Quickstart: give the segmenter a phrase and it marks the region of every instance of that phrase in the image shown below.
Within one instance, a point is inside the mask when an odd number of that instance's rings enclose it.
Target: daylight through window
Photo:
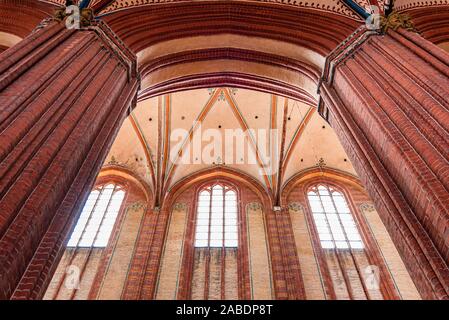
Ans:
[[[198,200],[195,241],[195,247],[238,247],[237,216],[237,195],[235,191],[226,186],[219,185],[215,185],[204,189],[199,193]]]
[[[322,248],[327,249],[331,249],[335,248],[340,249],[363,249],[364,246],[344,196],[342,193],[329,186],[320,185],[311,189],[308,193],[308,198],[313,215],[313,217],[318,233]]]
[[[67,247],[106,247],[125,194],[121,187],[113,184],[109,184],[97,188],[91,192],[68,243]]]

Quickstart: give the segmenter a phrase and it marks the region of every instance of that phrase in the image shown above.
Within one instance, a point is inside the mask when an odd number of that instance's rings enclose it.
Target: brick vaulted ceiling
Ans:
[[[246,1],[270,3],[273,3],[286,6],[306,8],[315,9],[334,13],[358,19],[357,15],[345,6],[342,1],[338,0],[253,0],[246,0]],[[209,1],[207,0],[91,0],[91,7],[101,7],[100,14],[110,13],[119,10],[127,9],[139,6],[161,4],[178,2]],[[418,0],[395,0],[395,10],[403,10],[421,7],[441,5],[448,5],[448,0],[428,0],[424,1]],[[354,0],[362,7],[367,8],[371,5],[378,5],[382,7],[384,3],[384,0]],[[66,1],[64,0],[38,0],[42,2],[52,2],[61,5]]]
[[[317,95],[316,88],[326,55],[350,34],[363,21],[339,0],[92,0],[89,5],[137,55],[143,82],[138,105],[124,123],[105,163],[127,167],[144,179],[159,199],[178,183],[197,172],[216,166],[225,166],[252,176],[275,198],[279,196],[281,188],[295,175],[310,168],[324,166],[356,175],[354,170],[333,131],[316,112]],[[173,163],[174,160],[183,158],[192,145],[193,133],[214,128],[223,133],[227,129],[278,129],[276,149],[273,141],[261,143],[254,135],[249,137],[244,147],[244,163],[239,163],[237,146],[229,147],[223,143],[221,156],[215,155],[213,163]],[[1,0],[0,5],[0,51],[17,43],[57,7],[64,4],[66,0]],[[449,4],[449,0],[416,1],[412,0],[396,0],[395,9],[412,11],[416,8],[428,7],[439,15],[438,6]],[[421,25],[424,36],[437,43],[442,32],[436,32],[426,12],[420,11],[414,16]],[[259,88],[252,79],[238,78],[238,71],[260,78],[276,78],[277,83],[271,86],[263,82]],[[363,7],[378,4],[382,7],[384,0],[355,0]],[[170,136],[177,129],[185,130],[190,134],[182,139]],[[270,159],[263,159],[261,150],[269,150]],[[192,78],[192,85],[186,80],[179,81],[182,74]],[[212,74],[213,78],[202,78],[202,73]],[[194,124],[201,119],[201,129]],[[200,148],[205,148],[208,142],[203,142]],[[192,154],[189,162],[196,162]],[[233,162],[226,162],[230,154]],[[441,23],[438,28],[449,28]]]
[[[316,88],[326,55],[350,34],[362,21],[339,0],[96,0],[92,0],[90,6],[137,55],[142,77],[142,86],[137,107],[125,121],[105,162],[129,168],[146,181],[158,199],[162,199],[171,188],[193,174],[217,166],[225,166],[250,175],[261,184],[274,199],[279,197],[280,190],[293,176],[307,169],[323,166],[356,175],[354,170],[333,131],[316,112],[317,95]],[[236,156],[243,151],[223,144],[221,156],[215,154],[214,163],[196,162],[191,154],[190,162],[177,164],[172,161],[183,158],[191,148],[193,133],[214,128],[224,135],[225,129],[278,129],[276,149],[273,141],[261,143],[255,136],[249,136],[245,145],[243,164]],[[0,19],[0,50],[18,42],[55,8],[63,4],[65,0],[1,0],[0,7],[4,19]],[[419,11],[415,16],[425,37],[436,43],[441,42],[439,28],[449,29],[448,24],[440,24],[436,30],[425,12]],[[449,5],[449,0],[416,1],[412,0],[395,0],[396,11],[427,7],[439,14],[439,5]],[[256,78],[275,78],[277,82],[271,86],[263,82],[259,88],[253,79],[238,78],[239,71]],[[383,0],[356,0],[363,8],[373,4],[383,5]],[[186,138],[173,137],[172,133],[179,128],[189,133]],[[261,150],[269,150],[270,159],[263,159]],[[182,75],[191,77],[193,85],[184,79]],[[203,72],[214,76],[203,79]],[[202,142],[201,148],[207,147],[208,142]],[[201,129],[194,124],[201,120]],[[15,11],[20,5],[20,14]],[[231,155],[231,164],[226,160]]]
[[[339,14],[349,16],[356,18],[356,15],[344,5],[341,1],[337,0],[312,0],[314,1],[298,0],[252,0],[258,2],[277,3],[275,4],[290,6],[307,8],[311,8],[328,11]],[[186,0],[119,0],[113,1],[110,5],[102,10],[102,13],[110,12],[116,10],[137,6],[160,3],[169,2],[181,2]],[[368,0],[357,0],[357,2],[363,6],[368,6]],[[196,0],[201,1],[203,0]]]
[[[310,39],[306,39],[316,51],[325,56],[358,26],[363,23],[362,19],[344,4],[342,0],[143,0],[91,0],[89,5],[99,19],[106,21],[116,34],[136,53],[154,44],[154,41],[167,40],[171,37],[188,36],[195,34],[238,32],[266,37],[271,32],[271,36],[292,42],[301,40],[304,35],[309,34]],[[411,14],[417,28],[429,40],[448,27],[448,23],[440,23],[448,19],[449,0],[394,0],[394,10]],[[31,24],[35,25],[34,19],[42,18],[56,7],[64,4],[66,0],[1,0],[0,7],[4,3],[13,3],[15,7],[22,6],[21,12],[29,9],[38,10],[31,19],[17,22],[16,29],[30,29]],[[368,11],[371,5],[379,6],[382,13],[385,0],[353,0]],[[424,34],[430,29],[437,30],[430,35]],[[16,32],[19,37],[26,32]],[[20,14],[15,9],[15,15]],[[431,19],[438,14],[437,19]]]

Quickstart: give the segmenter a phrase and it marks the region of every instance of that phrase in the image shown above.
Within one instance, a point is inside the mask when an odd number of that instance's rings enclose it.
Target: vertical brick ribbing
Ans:
[[[129,270],[121,299],[128,300],[139,300],[141,297],[141,292],[143,285],[146,270],[152,245],[152,241],[158,218],[160,212],[155,212],[151,210],[147,210],[140,226]]]
[[[320,93],[329,112],[328,118],[378,209],[380,215],[398,248],[422,296],[429,299],[447,299],[449,295],[449,209],[449,55],[415,33],[400,29],[396,32],[391,30],[385,35],[372,35],[363,41],[363,36],[355,37],[356,49],[349,49],[343,45],[331,54],[328,60],[335,63],[332,77],[325,79]],[[321,110],[322,114],[326,115],[326,110]]]
[[[131,105],[135,103],[138,86],[135,57],[114,35],[103,23],[79,30],[69,30],[61,23],[47,21],[40,29],[34,32],[13,48],[3,53],[0,69],[0,189],[0,299],[37,299],[42,297],[64,249],[66,237],[80,211],[113,140]]]
[[[240,211],[244,210],[249,202],[261,201],[266,212],[266,227],[270,251],[271,265],[274,288],[275,299],[305,299],[305,292],[295,245],[291,222],[286,210],[279,212],[272,211],[269,199],[260,199],[241,182],[229,179],[229,183],[236,184],[240,193],[241,198]],[[141,226],[133,256],[122,299],[154,299],[157,276],[159,271],[162,250],[166,235],[171,207],[176,197],[166,200],[160,212],[148,213]],[[177,299],[190,299],[190,293],[193,257],[193,242],[195,222],[194,215],[196,199],[195,185],[183,193],[189,208],[189,220],[187,224],[187,232],[183,246],[182,267],[179,274],[179,285],[177,295]],[[246,299],[251,299],[249,272],[248,250],[240,250],[239,257],[239,298]],[[242,231],[239,235],[246,244],[246,231]],[[184,183],[190,180],[194,180],[198,176],[194,175],[189,177]],[[233,172],[234,175],[249,178],[237,172]],[[217,168],[212,172],[220,172]],[[177,193],[172,190],[172,195]],[[217,177],[213,177],[215,182]]]
[[[291,221],[286,208],[284,208],[280,211],[274,211],[269,208],[266,214],[268,239],[270,244],[270,252],[275,290],[276,299],[288,299],[292,300],[299,299],[306,299],[296,248]]]

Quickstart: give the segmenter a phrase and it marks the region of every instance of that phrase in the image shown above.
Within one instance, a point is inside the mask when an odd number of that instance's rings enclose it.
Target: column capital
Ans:
[[[334,71],[336,67],[346,59],[356,52],[363,43],[370,37],[374,35],[379,35],[379,30],[370,30],[364,25],[358,28],[347,38],[336,47],[326,58],[324,67],[322,75],[318,85],[318,93],[320,93],[322,83],[332,83]]]
[[[88,26],[92,24],[94,20],[94,14],[92,9],[90,8],[81,8],[79,9],[80,17],[80,25],[84,27]],[[66,19],[69,15],[67,13],[67,8],[69,7],[62,7],[64,8],[57,9],[54,14],[54,18],[58,20],[58,21],[62,21]]]
[[[387,16],[388,17],[382,16],[381,17],[380,25],[381,29],[381,31],[384,35],[389,29],[397,30],[400,28],[410,31],[417,32],[412,22],[410,15],[399,12],[392,12],[392,13]]]
[[[322,76],[318,86],[318,92],[319,94],[322,82],[332,83],[333,79],[334,69],[352,55],[359,50],[360,46],[373,36],[382,36],[388,34],[391,30],[396,31],[400,28],[409,31],[416,32],[410,17],[409,15],[397,12],[393,12],[388,17],[380,16],[380,28],[374,30],[370,29],[365,25],[363,25],[358,28],[329,54],[326,58]]]
[[[120,60],[128,71],[130,78],[136,77],[140,79],[140,76],[137,69],[137,57],[119,37],[114,32],[107,24],[107,23],[101,20],[91,20],[89,24],[81,24],[81,27],[74,31],[79,32],[95,32],[99,38],[110,51],[112,53]],[[56,16],[54,17],[46,18],[38,25],[33,33],[37,33],[50,26],[59,24],[61,28],[65,28],[65,22],[66,16],[62,19]],[[82,9],[86,11],[91,9]]]

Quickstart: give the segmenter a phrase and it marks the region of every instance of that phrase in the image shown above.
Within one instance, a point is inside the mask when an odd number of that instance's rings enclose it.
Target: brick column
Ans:
[[[94,182],[95,178],[124,119],[135,104],[139,81],[136,71],[136,58],[112,32],[101,22],[76,30],[67,30],[64,23],[46,20],[39,28],[13,48],[2,54],[0,65],[0,299],[38,299],[42,297],[63,251],[67,235],[71,229]]]
[[[447,299],[449,292],[449,208],[449,55],[417,34],[401,28],[396,31],[390,29],[383,35],[362,28],[357,31],[329,55],[320,88],[321,99],[318,111],[333,127],[378,210],[381,217],[400,252],[423,298],[432,299]]]
[[[304,285],[298,258],[297,253],[293,230],[287,206],[276,211],[267,206],[266,213],[267,233],[270,246],[270,255],[273,275],[273,279],[276,299],[283,300],[304,300],[307,298],[305,292]]]

